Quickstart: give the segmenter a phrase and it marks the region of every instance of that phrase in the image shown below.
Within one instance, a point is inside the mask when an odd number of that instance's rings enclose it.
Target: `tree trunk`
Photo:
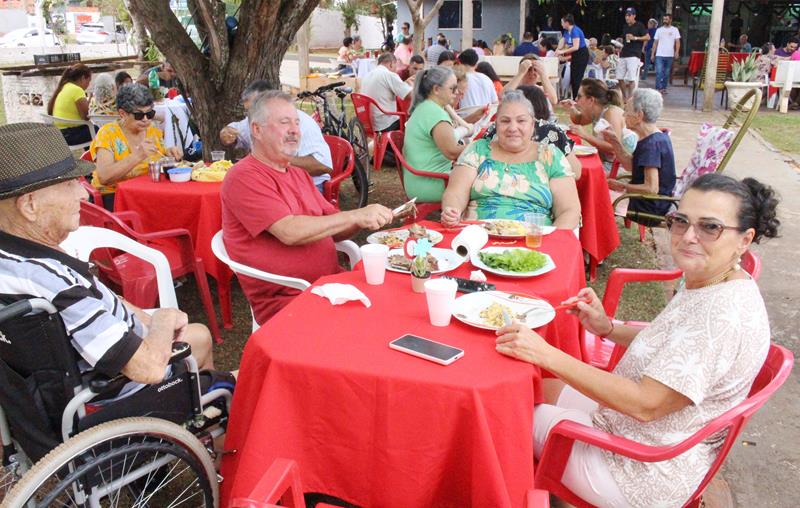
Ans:
[[[424,31],[427,26],[438,12],[445,0],[437,0],[429,12],[423,16],[420,15],[420,11],[423,4],[423,0],[405,0],[412,17],[413,33],[413,45],[415,53],[421,53],[424,49],[425,36]]]
[[[124,3],[130,15],[132,23],[134,43],[137,49],[137,55],[140,60],[144,60],[147,50],[147,33],[145,27],[140,18],[138,11],[135,6],[131,5],[131,0],[124,0]]]
[[[173,66],[192,100],[188,107],[200,131],[206,158],[210,158],[210,151],[221,147],[218,133],[227,123],[239,119],[241,114],[238,107],[241,91],[253,80],[264,79],[272,83],[274,88],[280,88],[280,65],[286,51],[303,22],[311,15],[320,0],[241,0],[238,33],[229,47],[223,11],[216,0],[191,0],[198,32],[208,34],[210,57],[203,55],[190,38],[170,8],[168,0],[129,0],[157,46]]]

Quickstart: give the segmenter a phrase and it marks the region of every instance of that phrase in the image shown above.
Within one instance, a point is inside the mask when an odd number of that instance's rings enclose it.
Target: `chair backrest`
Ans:
[[[92,142],[95,138],[95,132],[93,124],[89,121],[68,119],[57,117],[43,113],[39,114],[45,124],[54,124],[57,122],[76,127],[85,125],[87,126],[91,136]],[[90,144],[89,141],[75,145],[69,145],[70,150],[81,149]]]
[[[99,128],[106,124],[111,123],[120,119],[118,115],[90,115],[89,119],[91,123]]]
[[[397,111],[405,113],[409,113],[412,101],[410,96],[406,98],[402,98],[396,97],[396,103]]]
[[[388,143],[394,153],[396,162],[396,167],[401,185],[405,193],[403,173],[403,168],[409,167],[403,156],[404,138],[404,133],[397,131],[388,132]]]
[[[756,281],[758,281],[762,267],[762,264],[759,256],[748,249],[741,257],[740,266],[744,270]]]
[[[734,107],[722,127],[729,130],[736,124],[740,124],[738,129],[729,149],[726,152],[717,169],[718,172],[722,172],[734,154],[736,149],[746,133],[758,112],[763,94],[761,88],[754,88],[747,92]],[[740,122],[737,120],[743,112],[747,112],[744,121]]]
[[[350,96],[353,103],[355,113],[358,119],[364,127],[366,134],[371,137],[375,135],[373,126],[371,108],[376,104],[373,98],[366,95],[357,93],[352,93]]]
[[[676,182],[672,196],[680,198],[683,194],[694,181],[704,174],[718,171],[725,156],[730,150],[734,137],[734,133],[726,127],[716,127],[709,123],[703,123],[700,128],[694,152],[682,174]]]
[[[331,178],[323,188],[325,199],[338,208],[339,194],[339,188],[343,179],[353,173],[355,161],[354,151],[351,144],[346,140],[340,137],[331,135],[322,135],[331,152],[332,166]]]
[[[124,234],[104,227],[84,226],[71,233],[61,245],[65,252],[83,261],[88,262],[93,251],[115,249],[124,251],[152,264],[155,270],[159,297],[160,307],[165,308],[178,308],[169,262],[164,254],[150,247],[143,245]],[[107,211],[90,203],[82,203],[81,219],[83,223],[85,207],[99,208],[110,215]]]

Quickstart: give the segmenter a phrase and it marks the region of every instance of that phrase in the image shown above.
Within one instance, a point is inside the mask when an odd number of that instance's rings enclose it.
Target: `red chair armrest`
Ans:
[[[614,316],[623,291],[624,285],[630,282],[640,282],[663,281],[673,280],[678,278],[682,275],[682,271],[678,269],[670,270],[634,269],[624,268],[616,268],[610,273],[603,298],[603,305],[607,315]]]
[[[402,164],[402,167],[407,170],[414,175],[432,178],[441,179],[447,182],[449,178],[449,173],[439,173],[420,170],[412,168],[406,164]]]
[[[538,489],[532,489],[528,491],[526,498],[527,498],[527,508],[550,508],[550,501],[549,492],[544,490]]]
[[[118,218],[132,229],[137,232],[142,231],[143,227],[140,216],[137,211],[130,210],[113,213],[118,217]]]
[[[262,477],[247,498],[234,498],[230,505],[231,508],[262,508],[274,506],[280,500],[285,505],[298,507],[304,505],[303,494],[299,477],[298,467],[295,461],[287,459],[277,458],[268,470]]]

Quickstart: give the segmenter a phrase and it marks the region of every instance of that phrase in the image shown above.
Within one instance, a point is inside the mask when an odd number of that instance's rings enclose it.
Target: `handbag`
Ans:
[[[191,121],[187,123],[186,134],[180,129],[178,117],[169,109],[171,118],[171,126],[175,137],[179,139],[184,153],[183,159],[190,162],[196,162],[202,160],[203,156],[202,151],[202,142],[197,134],[193,132],[192,128]],[[190,146],[187,147],[187,140],[191,135],[193,140]]]

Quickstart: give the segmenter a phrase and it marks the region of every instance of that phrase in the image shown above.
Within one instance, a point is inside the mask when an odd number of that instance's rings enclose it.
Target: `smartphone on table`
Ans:
[[[449,365],[464,355],[464,351],[458,348],[427,339],[410,334],[407,334],[390,342],[389,347],[396,350],[443,365]]]

